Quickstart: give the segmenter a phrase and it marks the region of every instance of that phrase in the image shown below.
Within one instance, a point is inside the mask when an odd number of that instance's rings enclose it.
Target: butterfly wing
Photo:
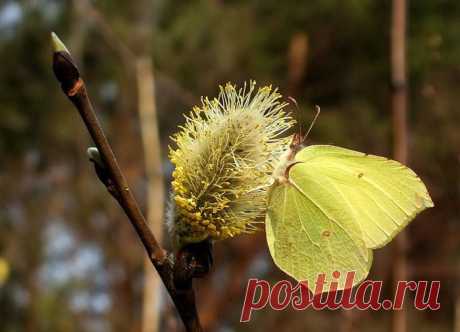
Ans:
[[[266,222],[266,234],[270,252],[277,266],[289,275],[300,281],[308,281],[309,288],[313,289],[319,273],[324,273],[327,281],[332,281],[332,274],[335,270],[340,272],[339,289],[343,289],[345,285],[346,272],[355,271],[354,284],[360,283],[368,274],[372,261],[372,250],[368,249],[363,239],[364,235],[359,225],[354,222],[352,213],[347,205],[341,198],[340,193],[334,186],[324,185],[320,177],[315,175],[315,171],[309,168],[306,163],[298,163],[289,169],[289,183],[278,183],[270,190]]]
[[[314,175],[316,179],[323,186],[333,187],[340,194],[336,196],[330,196],[329,200],[340,201],[342,205],[347,205],[352,214],[354,222],[361,229],[366,246],[371,249],[382,247],[392,239],[421,211],[434,205],[423,182],[412,170],[396,161],[343,148],[327,145],[312,145],[301,150],[295,157],[303,166],[309,168],[309,173]],[[302,187],[306,191],[316,191],[315,187]]]

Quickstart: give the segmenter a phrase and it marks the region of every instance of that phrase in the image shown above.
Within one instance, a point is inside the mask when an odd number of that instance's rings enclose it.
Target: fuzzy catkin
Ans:
[[[283,109],[288,104],[281,101],[281,95],[269,85],[256,90],[255,82],[251,82],[239,90],[230,83],[221,88],[218,97],[213,99],[203,98],[201,107],[194,107],[185,124],[173,138],[178,147],[170,149],[170,159],[175,166],[172,185],[172,212],[171,228],[176,246],[180,247],[186,244],[198,242],[208,238],[219,240],[245,233],[251,233],[257,230],[257,224],[263,222],[266,207],[267,193],[275,163],[289,146],[290,138],[282,136],[295,122]]]

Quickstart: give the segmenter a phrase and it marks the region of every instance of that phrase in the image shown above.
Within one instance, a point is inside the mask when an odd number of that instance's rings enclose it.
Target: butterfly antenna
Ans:
[[[302,139],[304,142],[307,138],[315,123],[317,119],[318,118],[321,111],[319,106],[317,105],[315,106],[316,112],[314,119],[313,119],[311,124],[306,134],[302,138]]]
[[[288,96],[288,98],[295,106],[297,122],[299,129],[299,137],[302,137],[302,125],[300,119],[299,109],[298,104],[295,98]]]

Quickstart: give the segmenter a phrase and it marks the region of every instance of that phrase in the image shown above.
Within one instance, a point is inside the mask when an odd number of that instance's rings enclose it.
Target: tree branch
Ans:
[[[149,228],[120,168],[109,143],[97,118],[96,114],[88,96],[85,85],[73,60],[70,53],[57,36],[53,32],[52,37],[54,49],[53,56],[53,70],[57,79],[60,83],[63,91],[77,109],[98,149],[89,149],[90,158],[94,162],[97,175],[120,205],[129,219],[146,250],[149,258],[157,271],[174,303],[187,331],[192,332],[202,332],[197,312],[194,293],[192,285],[193,278],[202,275],[193,271],[201,272],[201,266],[196,263],[202,261],[193,250],[183,250],[180,254],[181,259],[175,260],[173,255],[165,251],[159,244]],[[176,282],[178,271],[187,271],[185,280],[181,278]]]

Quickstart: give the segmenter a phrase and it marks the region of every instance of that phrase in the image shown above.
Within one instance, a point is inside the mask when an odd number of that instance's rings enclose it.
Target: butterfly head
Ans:
[[[306,143],[308,136],[314,125],[320,113],[320,109],[319,106],[316,106],[316,113],[314,118],[308,130],[304,135],[302,132],[301,127],[299,127],[299,132],[293,134],[292,137],[291,143],[288,150],[281,157],[273,173],[273,178],[279,183],[283,183],[288,181],[288,177],[289,171],[292,166],[297,163],[295,159],[296,154],[303,149],[307,145]],[[289,97],[294,103],[297,106],[295,99]]]
[[[316,105],[316,113],[314,119],[313,119],[309,128],[305,134],[302,133],[302,130],[300,125],[299,128],[299,132],[295,133],[292,138],[292,140],[290,146],[290,159],[293,159],[297,153],[305,147],[307,146],[306,142],[309,134],[313,127],[320,113],[320,107]],[[297,106],[297,104],[294,99],[291,100],[294,100],[295,105]]]
[[[298,132],[300,133],[295,133],[292,138],[292,140],[290,146],[290,159],[293,159],[297,153],[298,152],[306,146],[306,139],[307,139],[306,135],[302,135],[302,133]]]

